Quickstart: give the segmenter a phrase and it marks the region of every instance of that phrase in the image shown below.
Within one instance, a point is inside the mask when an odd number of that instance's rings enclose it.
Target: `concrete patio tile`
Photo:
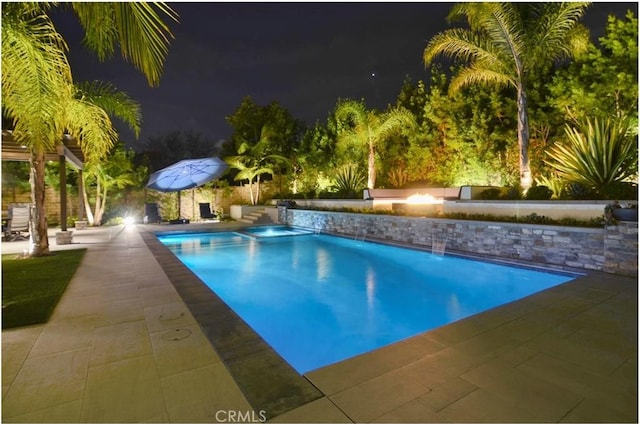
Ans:
[[[146,268],[142,269],[136,268],[135,281],[139,288],[139,289],[161,287],[169,287],[173,288],[173,286],[165,274],[163,273],[161,268],[154,258],[152,257],[144,260],[144,263],[151,262],[146,264]]]
[[[638,391],[638,358],[634,358],[629,360],[628,360],[611,374],[610,378],[614,379],[618,384],[626,390],[631,391]]]
[[[560,420],[560,422],[581,423],[622,423],[637,422],[637,406],[634,414],[623,414],[618,411],[611,409],[608,404],[592,399],[586,398],[578,405]]]
[[[228,418],[229,411],[238,412],[243,414],[252,413],[252,408],[235,384],[230,374],[222,363],[217,363],[200,368],[164,377],[161,382],[168,413],[172,422],[218,422]],[[259,411],[255,411],[254,415],[258,418]]]
[[[631,338],[627,338],[611,332],[608,332],[603,328],[586,327],[569,335],[566,339],[576,343],[592,346],[597,349],[614,351],[628,358],[637,358],[638,352],[638,348],[637,341]]]
[[[526,347],[572,363],[583,367],[594,372],[607,375],[613,372],[625,362],[628,358],[627,353],[623,353],[608,349],[600,349],[594,346],[573,341],[553,334],[545,333],[529,341],[525,345]]]
[[[470,370],[492,359],[496,356],[492,354],[474,356],[450,347],[434,354],[414,362],[405,368],[405,372],[414,373],[428,376],[430,385],[442,383],[449,379],[458,377]]]
[[[460,378],[456,378],[445,381],[441,384],[432,386],[430,391],[417,399],[418,402],[432,411],[436,412],[441,410],[477,389],[478,387]]]
[[[144,320],[144,312],[140,300],[137,298],[129,299],[126,298],[122,299],[103,303],[101,308],[97,312],[95,323],[96,327],[106,326],[135,321],[139,321]]]
[[[144,314],[147,325],[150,332],[156,332],[196,325],[197,324],[186,305],[182,302],[171,302],[165,304],[150,306],[144,308]]]
[[[533,377],[547,381],[591,400],[595,400],[622,415],[631,416],[637,408],[638,396],[637,390],[630,390],[615,379],[595,374],[568,362],[543,354],[535,357],[518,366],[518,370],[525,372]]]
[[[306,377],[325,394],[330,395],[379,376],[389,371],[412,363],[426,356],[446,349],[448,347],[429,335],[425,334],[359,356],[307,373]]]
[[[95,325],[95,320],[93,316],[85,316],[77,318],[51,321],[44,326],[28,356],[35,357],[55,353],[91,347],[93,333]]]
[[[23,365],[38,336],[44,327],[44,325],[35,325],[33,326],[4,330],[2,332],[2,396],[4,396]]]
[[[423,375],[417,374],[408,374],[405,369],[395,370],[330,396],[330,400],[334,403],[348,416],[356,422],[368,422],[392,411],[402,405],[423,395],[432,389],[424,384],[425,379]]]
[[[29,412],[21,415],[9,417],[3,417],[4,422],[42,423],[75,423],[80,421],[82,402],[82,400],[77,400],[56,405],[51,407]]]
[[[152,352],[151,346],[146,325],[144,321],[133,321],[113,325],[98,327],[95,330],[91,352],[90,365],[93,366],[151,354]]]
[[[500,354],[492,361],[499,364],[504,367],[516,367],[521,364],[533,357],[537,355],[537,352],[522,346],[518,346]]]
[[[573,296],[568,296],[561,300],[544,308],[547,313],[551,312],[552,313],[563,318],[567,318],[575,316],[596,305],[602,301],[598,299],[592,299],[571,295]]]
[[[143,307],[159,305],[175,302],[181,302],[182,300],[174,288],[169,284],[153,286],[143,286],[142,288],[138,282],[139,288],[139,298]]]
[[[439,423],[443,422],[443,417],[436,412],[415,400],[412,400],[381,416],[371,422],[388,423]]]
[[[62,352],[49,355],[28,358],[20,370],[8,392],[3,399],[3,406],[2,411],[3,417],[19,416],[34,411],[52,407],[76,400],[81,400],[85,389],[85,380],[87,372],[89,356],[89,348]]]
[[[476,324],[473,319],[463,319],[463,320],[455,322],[446,326],[435,329],[429,332],[429,336],[431,337],[436,341],[446,345],[452,345],[478,335],[486,331],[486,326]]]
[[[442,418],[441,422],[448,422],[459,423],[468,422],[472,423],[487,422],[492,423],[541,422],[546,422],[544,416],[523,408],[511,400],[500,397],[486,390],[479,389],[472,392],[438,412]]]
[[[455,344],[451,346],[452,349],[474,357],[493,357],[499,355],[499,354],[513,349],[517,346],[517,342],[514,341],[507,337],[501,332],[488,331],[481,334]]]
[[[49,321],[69,320],[70,319],[94,317],[101,308],[104,301],[101,295],[97,294],[69,295],[65,293],[55,309]]]
[[[151,334],[151,341],[154,355],[160,376],[163,377],[221,362],[220,359],[202,333],[197,325],[187,326],[180,328],[180,331],[185,331],[189,332],[185,338],[171,337],[171,331],[163,331]]]
[[[554,422],[560,419],[580,402],[582,396],[562,387],[515,368],[507,367],[492,362],[481,366],[470,371],[460,377],[508,403],[538,416],[545,422]]]
[[[155,419],[163,414],[165,407],[160,378],[157,372],[156,364],[152,354],[90,367],[86,378],[87,384],[81,416],[81,422],[136,422]]]
[[[629,340],[634,340],[638,333],[638,321],[634,318],[638,316],[637,309],[619,305],[613,302],[604,302],[574,318],[575,321],[583,322],[583,328],[588,328]]]
[[[524,342],[530,340],[536,336],[545,332],[565,322],[565,318],[558,314],[552,312],[543,308],[538,308],[494,330],[495,331],[517,342]]]
[[[112,281],[108,284],[103,284],[100,293],[104,302],[109,303],[122,300],[132,300],[138,298],[138,288],[133,279],[122,281],[117,283]]]
[[[334,404],[327,397],[325,397],[315,400],[295,409],[269,420],[269,422],[282,423],[351,423],[352,421]]]

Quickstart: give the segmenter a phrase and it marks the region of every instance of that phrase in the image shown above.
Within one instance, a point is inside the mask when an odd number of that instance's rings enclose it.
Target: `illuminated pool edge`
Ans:
[[[473,308],[458,317],[452,318],[450,317],[443,321],[439,317],[436,321],[434,326],[416,330],[415,333],[403,335],[389,334],[385,336],[390,341],[379,344],[380,342],[376,340],[375,345],[364,350],[353,352],[349,349],[347,350],[348,355],[343,356],[332,354],[331,357],[336,356],[334,360],[323,362],[326,359],[322,359],[319,363],[314,363],[311,360],[313,366],[307,366],[307,364],[301,364],[299,360],[300,356],[296,353],[287,352],[289,344],[288,341],[284,349],[280,340],[273,340],[272,328],[265,332],[264,324],[265,318],[256,317],[254,313],[246,315],[247,312],[244,307],[234,300],[227,297],[228,293],[226,295],[224,292],[218,293],[218,289],[210,284],[213,283],[209,280],[209,276],[201,274],[202,269],[194,268],[192,272],[196,273],[196,275],[202,275],[200,277],[206,286],[222,299],[227,304],[251,327],[265,340],[270,344],[273,343],[272,347],[302,375],[315,370],[349,358],[355,356],[366,353],[370,350],[374,350],[382,347],[389,343],[393,343],[421,333],[427,331],[449,324],[460,319],[463,319],[494,308],[517,300],[521,298],[529,296],[538,292],[562,283],[566,282],[570,279],[575,279],[581,274],[572,272],[560,271],[546,268],[532,267],[500,261],[496,261],[484,260],[476,258],[472,258],[465,255],[445,255],[451,257],[454,261],[462,259],[470,264],[477,263],[480,267],[483,264],[509,268],[513,270],[518,269],[546,274],[550,274],[550,278],[552,278],[565,277],[565,280],[556,283],[550,282],[551,286],[546,285],[546,281],[542,284],[547,286],[540,288],[536,288],[533,292],[529,289],[525,289],[526,294],[518,295],[524,297],[519,297],[508,299],[504,299],[501,301],[507,303],[495,303],[493,301],[489,301],[488,309],[480,309],[473,312]],[[372,245],[385,245],[389,248],[400,249],[396,252],[407,251],[420,251],[424,253],[432,253],[425,249],[415,249],[411,248],[407,249],[407,246],[398,245],[389,243],[381,243],[377,242],[369,243],[362,243],[358,239],[356,248],[359,253],[366,244]],[[177,249],[171,246],[166,246],[177,256],[180,261],[184,263],[186,267],[190,268],[197,264],[189,260],[185,260],[186,258],[182,256],[181,247],[176,243]],[[259,239],[253,239],[260,244],[254,244],[248,245],[247,242],[240,242],[243,244],[237,246],[251,249],[252,256],[256,251],[252,250],[263,244]],[[353,241],[347,237],[334,237],[330,234],[325,234],[331,239],[342,239],[346,241],[349,248],[353,248]],[[205,246],[209,246],[208,242],[202,240],[209,240],[206,238],[202,238],[198,241],[197,237],[194,242],[196,247]],[[184,251],[188,258],[195,258],[194,254],[197,255],[196,251],[186,247]],[[298,246],[306,246],[308,241],[315,240],[315,236],[308,239],[300,239],[297,243]],[[236,241],[240,239],[238,234],[227,231],[223,231],[218,234],[222,236],[234,234],[236,237]],[[229,267],[228,258],[225,257],[224,264],[225,264],[224,268],[226,272],[231,272],[231,268]],[[211,263],[204,261],[205,266],[204,271],[211,271],[210,267]],[[258,282],[261,276],[258,275],[253,275],[251,281]],[[260,232],[268,231],[266,227],[262,227],[262,228],[255,229]],[[217,278],[222,281],[228,281],[227,277],[218,276]],[[265,240],[265,246],[275,246]],[[263,309],[269,310],[268,303]],[[414,323],[404,323],[410,326],[414,325]],[[340,337],[341,332],[338,332],[336,337]],[[500,295],[495,301],[495,302],[499,302]],[[395,256],[395,254],[391,254],[391,258]],[[292,238],[291,242],[296,243]],[[274,280],[278,281],[281,280],[277,278]],[[279,241],[277,245],[282,245]],[[290,273],[289,276],[296,273]],[[458,257],[458,259],[454,259],[452,258]],[[202,260],[198,261],[202,264]],[[493,299],[491,295],[489,299]],[[223,248],[227,246],[224,244]],[[306,358],[304,362],[308,361]],[[435,260],[439,263],[438,259]],[[281,225],[279,228],[283,228]],[[320,238],[324,239],[324,236]],[[439,275],[433,275],[439,277]],[[274,281],[272,279],[268,281]],[[287,279],[281,279],[284,281]],[[306,345],[310,345],[308,342]],[[511,281],[507,279],[506,281]]]

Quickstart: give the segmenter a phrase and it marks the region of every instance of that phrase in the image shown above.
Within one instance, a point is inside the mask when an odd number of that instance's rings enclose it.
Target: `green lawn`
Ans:
[[[54,251],[50,256],[23,259],[14,254],[2,255],[2,328],[4,329],[47,322],[66,287],[77,269],[87,249]]]

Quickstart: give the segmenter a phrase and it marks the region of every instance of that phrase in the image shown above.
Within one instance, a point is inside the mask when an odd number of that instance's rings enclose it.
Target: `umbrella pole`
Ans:
[[[178,191],[178,219],[181,219],[181,191]]]

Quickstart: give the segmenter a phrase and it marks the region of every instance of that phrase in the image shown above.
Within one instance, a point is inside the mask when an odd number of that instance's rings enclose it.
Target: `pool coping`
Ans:
[[[485,331],[529,312],[532,305],[540,305],[550,296],[577,290],[577,286],[595,287],[601,285],[595,280],[606,274],[581,270],[573,271],[551,268],[499,259],[493,262],[555,272],[578,274],[574,280],[546,289],[523,298],[497,307],[358,356],[300,375],[193,273],[165,246],[157,238],[156,233],[144,231],[141,236],[192,313],[198,323],[251,405],[257,410],[266,411],[268,420],[324,397],[328,397],[353,385],[411,363],[419,357],[433,354],[432,342],[425,343],[425,337],[454,329],[473,328],[474,332]],[[334,376],[359,363],[372,361],[380,365],[374,371],[357,372],[349,378],[347,371],[342,382],[336,383]],[[492,258],[476,257],[452,252],[457,256],[492,261]],[[224,228],[217,231],[234,231],[234,228]],[[395,243],[388,243],[396,246],[413,248]],[[369,240],[373,242],[385,243],[385,240]],[[403,350],[411,354],[397,354]],[[497,316],[503,317],[496,321]]]
[[[158,240],[155,234],[146,231],[140,233],[144,241],[181,297],[209,341],[218,354],[251,405],[258,411],[265,411],[267,419],[271,418],[320,398],[324,395],[308,380],[299,374],[223,301],[211,290],[164,245]]]

